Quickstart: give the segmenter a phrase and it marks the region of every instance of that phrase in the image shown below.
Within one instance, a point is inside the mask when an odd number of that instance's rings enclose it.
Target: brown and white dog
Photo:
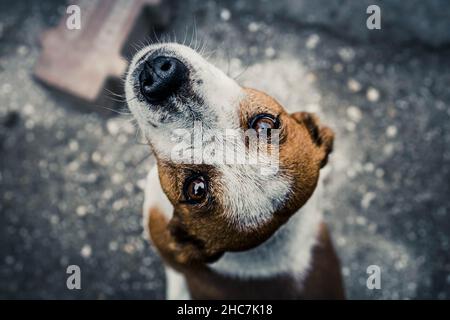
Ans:
[[[339,263],[319,208],[320,198],[319,170],[326,164],[332,148],[334,135],[330,129],[320,125],[316,116],[305,112],[288,114],[278,102],[263,92],[242,87],[190,48],[179,44],[169,43],[150,45],[136,54],[131,63],[126,80],[126,96],[129,107],[153,150],[157,164],[148,174],[144,208],[145,226],[153,242],[166,263],[167,297],[173,299],[193,298],[198,299],[257,298],[298,299],[342,299],[344,295]],[[254,129],[258,134],[278,130],[278,169],[271,173],[261,174],[257,164],[186,162],[174,160],[172,152],[176,145],[172,133],[179,129],[192,130],[195,122],[200,122],[203,128],[210,130],[241,129]],[[239,152],[252,156],[248,142]],[[218,143],[212,140],[203,144]]]

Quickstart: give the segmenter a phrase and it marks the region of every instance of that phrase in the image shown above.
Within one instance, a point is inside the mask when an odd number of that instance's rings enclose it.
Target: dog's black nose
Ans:
[[[162,56],[159,56],[144,62],[144,67],[139,76],[140,88],[141,92],[149,102],[155,102],[163,100],[172,94],[175,93],[188,78],[188,69],[181,61],[175,58]]]

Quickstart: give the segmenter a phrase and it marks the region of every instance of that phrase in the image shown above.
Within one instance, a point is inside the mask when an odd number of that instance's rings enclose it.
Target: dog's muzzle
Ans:
[[[154,104],[162,101],[166,99],[177,92],[182,85],[188,81],[188,68],[179,60],[173,57],[161,56],[153,57],[149,56],[144,62],[143,68],[139,75],[139,85],[141,93],[149,103]]]

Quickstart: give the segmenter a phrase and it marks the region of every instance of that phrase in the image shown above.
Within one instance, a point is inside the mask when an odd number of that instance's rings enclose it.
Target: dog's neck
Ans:
[[[235,277],[244,278],[249,278],[270,277],[287,273],[292,274],[301,279],[306,275],[311,261],[311,252],[316,242],[320,224],[322,221],[322,213],[319,200],[322,187],[320,180],[313,195],[302,208],[297,211],[275,234],[262,244],[257,247],[247,251],[241,252],[228,252],[216,262],[211,264],[211,268],[219,273]]]

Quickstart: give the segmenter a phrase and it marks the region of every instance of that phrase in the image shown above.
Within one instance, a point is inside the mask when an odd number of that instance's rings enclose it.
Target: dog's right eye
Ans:
[[[278,129],[279,127],[279,121],[278,117],[275,117],[269,114],[263,113],[264,114],[259,114],[252,118],[249,123],[249,127],[252,129],[256,130],[257,133],[260,133],[261,131],[265,131],[273,129]]]
[[[207,183],[204,177],[202,176],[195,176],[186,180],[184,187],[184,195],[187,201],[193,203],[198,203],[202,201],[206,197],[207,193]]]

